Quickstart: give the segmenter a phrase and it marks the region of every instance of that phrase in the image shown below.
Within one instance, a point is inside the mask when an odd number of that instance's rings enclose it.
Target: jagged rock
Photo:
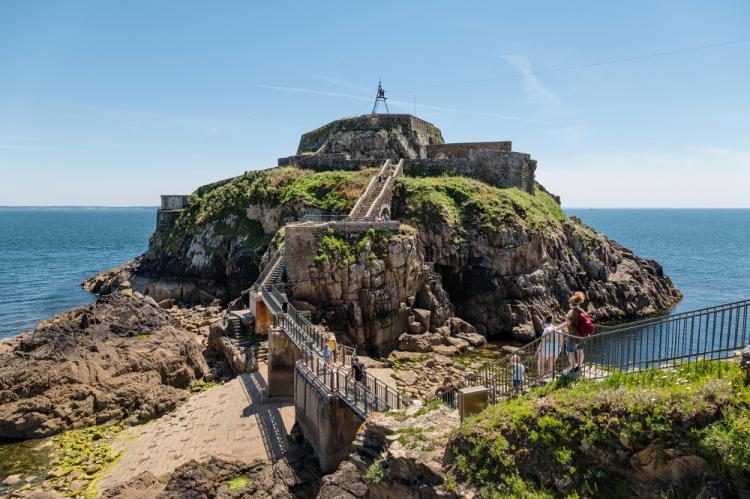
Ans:
[[[127,291],[100,297],[97,303],[57,315],[39,324],[35,332],[18,338],[11,350],[0,353],[0,439],[37,438],[53,434],[65,429],[130,418],[137,421],[147,420],[174,408],[189,393],[184,389],[209,371],[192,335],[177,329],[178,322],[151,300]]]
[[[248,341],[244,345],[236,338],[230,338],[228,334],[228,323],[226,315],[222,320],[211,323],[209,327],[209,332],[207,344],[208,348],[212,350],[209,354],[210,357],[217,357],[226,361],[230,367],[232,374],[237,375],[244,373],[250,373],[258,370],[257,361],[253,351],[252,346]]]
[[[460,242],[456,242],[456,230],[444,222],[412,216],[423,212],[411,205],[408,190],[397,189],[394,196],[393,211],[394,217],[417,228],[419,240],[442,277],[442,286],[450,295],[455,314],[475,326],[479,333],[489,337],[510,338],[527,341],[541,334],[543,318],[550,314],[560,320],[567,309],[568,298],[576,291],[583,291],[587,298],[587,311],[595,321],[642,317],[671,308],[682,297],[658,263],[637,257],[632,252],[573,218],[558,227],[550,226],[544,230],[532,229],[522,224],[500,223],[491,231],[469,223],[464,225]]]
[[[417,308],[413,308],[414,315],[417,321],[422,327],[424,331],[430,330],[430,321],[431,311],[429,310],[421,309]]]
[[[315,311],[318,319],[324,319],[341,338],[342,342],[379,355],[385,355],[398,346],[401,335],[407,333],[416,335],[444,325],[452,308],[447,295],[440,286],[440,279],[424,261],[424,255],[413,231],[405,228],[385,236],[376,242],[382,250],[364,245],[353,261],[314,261],[314,253],[309,254],[305,264],[292,262],[288,271],[294,283],[291,292],[296,303]],[[317,247],[317,242],[312,235],[302,234],[292,242],[287,241],[287,247],[302,248]],[[340,234],[342,241],[353,249],[359,248],[365,233]],[[415,307],[418,302],[425,308]],[[311,240],[302,240],[303,235]]]
[[[199,498],[237,498],[241,497],[254,498],[280,499],[300,497],[314,497],[320,486],[320,474],[317,464],[317,460],[309,447],[302,446],[294,448],[285,454],[284,458],[272,464],[259,459],[247,463],[227,460],[213,455],[207,462],[190,461],[181,465],[161,481],[155,478],[150,472],[146,472],[126,482],[102,491],[101,498],[138,498],[181,499],[186,497]],[[240,478],[246,486],[231,490],[228,484],[231,480]]]
[[[404,333],[399,338],[398,349],[402,351],[417,352],[428,352],[432,350],[433,346],[443,344],[445,338],[441,335],[437,333],[413,334],[408,334]]]

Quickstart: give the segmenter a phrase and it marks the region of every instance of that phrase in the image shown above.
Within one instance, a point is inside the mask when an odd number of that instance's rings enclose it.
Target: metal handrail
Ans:
[[[595,333],[588,337],[581,337],[558,331],[559,341],[552,344],[562,346],[562,352],[556,352],[539,338],[485,366],[440,395],[448,403],[454,406],[457,390],[469,386],[484,386],[489,389],[492,403],[517,395],[534,385],[554,379],[569,371],[570,365],[564,347],[565,343],[577,344],[583,350],[584,360],[581,370],[567,374],[592,379],[603,378],[615,372],[633,373],[649,369],[672,368],[681,363],[730,357],[750,343],[750,324],[748,320],[750,299],[737,302],[625,324],[621,327],[597,327]]]
[[[283,257],[283,251],[277,247],[274,251],[269,258],[268,262],[264,268],[259,275],[252,287],[256,292],[259,291],[268,275],[277,267]]]
[[[302,351],[305,362],[314,362],[315,366],[326,365],[322,359],[325,339],[319,328],[314,325],[291,304],[287,300],[285,295],[274,284],[261,289],[261,297],[273,314],[275,324],[282,327],[291,340]],[[352,378],[346,368],[334,365],[333,367],[324,367],[329,371],[332,382],[331,388],[338,391],[343,398],[354,397],[345,401],[350,405],[356,406],[356,410],[366,416],[373,412],[404,408],[406,405],[400,393],[373,376],[365,373],[364,382],[358,382]],[[356,350],[349,346],[338,344],[334,356],[334,361],[338,358],[343,366],[349,366],[356,355]]]

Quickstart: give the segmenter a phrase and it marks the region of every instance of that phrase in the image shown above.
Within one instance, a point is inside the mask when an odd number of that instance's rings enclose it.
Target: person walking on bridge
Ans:
[[[324,348],[323,357],[327,367],[330,369],[332,369],[335,359],[335,355],[337,343],[335,336],[331,331],[326,339],[324,343]]]
[[[581,306],[585,299],[585,295],[581,291],[577,291],[569,300],[569,305],[570,309],[567,314],[564,322],[556,326],[557,329],[562,329],[566,330],[570,336],[566,338],[565,349],[568,355],[569,362],[571,367],[569,374],[578,375],[583,368],[584,362],[583,338],[593,333],[594,326],[591,320]]]

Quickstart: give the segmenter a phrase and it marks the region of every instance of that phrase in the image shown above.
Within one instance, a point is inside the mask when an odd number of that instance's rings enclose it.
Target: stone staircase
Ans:
[[[402,170],[403,160],[394,165],[389,158],[383,164],[378,174],[372,178],[365,191],[352,209],[348,217],[350,220],[365,219],[371,219],[378,215],[377,211],[378,201],[383,199],[386,194],[390,194],[389,190],[391,189],[396,178],[401,174]]]

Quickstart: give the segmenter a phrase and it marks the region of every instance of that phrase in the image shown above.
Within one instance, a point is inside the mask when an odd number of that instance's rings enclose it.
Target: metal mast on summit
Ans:
[[[375,101],[371,115],[372,114],[376,114],[379,102],[383,101],[382,102],[385,107],[388,114],[390,114],[387,104],[387,98],[385,95],[385,91],[382,86],[382,79],[379,79],[378,87]]]

